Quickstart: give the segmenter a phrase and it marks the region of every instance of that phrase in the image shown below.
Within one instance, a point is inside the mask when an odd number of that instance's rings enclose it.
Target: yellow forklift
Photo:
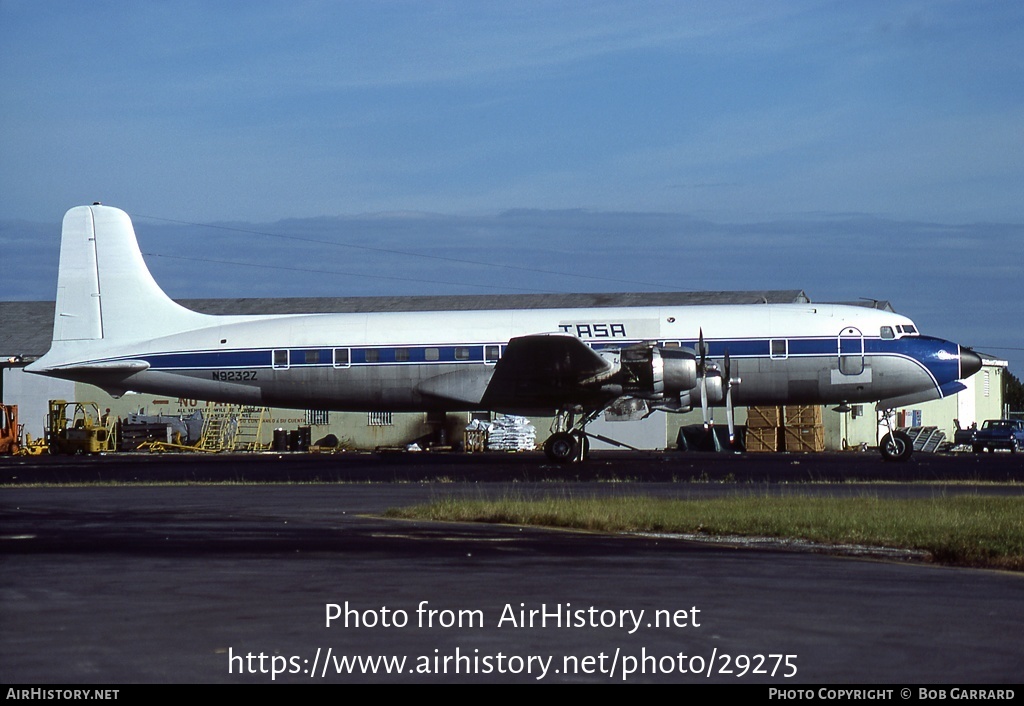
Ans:
[[[47,441],[51,454],[97,454],[102,452],[116,450],[116,419],[111,420],[108,414],[101,415],[97,404],[93,402],[68,402],[64,400],[50,400],[47,421]]]

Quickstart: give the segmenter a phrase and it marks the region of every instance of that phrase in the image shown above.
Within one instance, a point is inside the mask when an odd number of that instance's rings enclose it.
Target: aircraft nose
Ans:
[[[961,379],[966,379],[979,371],[983,364],[980,355],[968,348],[960,347],[960,354]]]

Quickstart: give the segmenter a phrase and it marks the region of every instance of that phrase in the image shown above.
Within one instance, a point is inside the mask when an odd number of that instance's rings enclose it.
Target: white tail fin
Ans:
[[[131,221],[126,213],[116,208],[94,205],[73,208],[66,213],[63,224],[53,338],[54,342],[82,340],[135,340],[153,338],[207,325],[211,317],[186,309],[170,299],[154,280],[142,257]]]

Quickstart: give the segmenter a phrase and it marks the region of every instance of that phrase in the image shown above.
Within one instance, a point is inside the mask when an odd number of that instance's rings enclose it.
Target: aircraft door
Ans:
[[[838,356],[840,373],[847,375],[860,375],[864,370],[864,342],[862,333],[859,329],[852,327],[845,327],[838,337]]]

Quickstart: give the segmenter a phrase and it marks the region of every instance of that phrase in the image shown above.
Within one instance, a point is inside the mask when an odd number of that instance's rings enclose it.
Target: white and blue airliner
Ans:
[[[556,415],[560,425],[544,446],[549,458],[559,461],[582,461],[589,445],[586,425],[605,409],[625,403],[652,411],[687,411],[700,405],[707,425],[709,406],[725,406],[732,432],[732,406],[873,403],[882,410],[939,398],[965,389],[960,381],[978,371],[982,363],[977,353],[946,340],[921,335],[910,318],[869,307],[812,303],[268,315],[210,315],[189,310],[170,299],[155,282],[141,254],[130,218],[121,210],[96,204],[73,208],[64,217],[52,344],[47,354],[26,368],[30,372],[93,384],[115,395],[133,391],[245,404],[346,411],[478,411]],[[913,451],[906,435],[891,431],[881,443],[883,457],[903,460]]]

